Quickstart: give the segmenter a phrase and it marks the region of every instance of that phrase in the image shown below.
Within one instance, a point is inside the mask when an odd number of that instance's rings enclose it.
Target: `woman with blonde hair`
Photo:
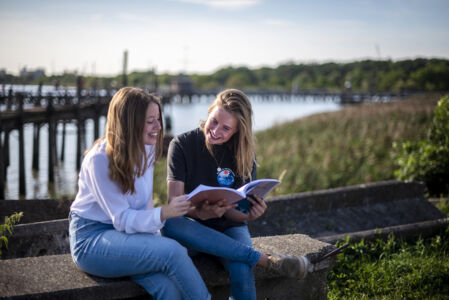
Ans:
[[[237,188],[256,178],[255,148],[252,127],[253,112],[249,99],[242,91],[235,89],[228,89],[218,94],[209,108],[207,120],[201,123],[199,128],[180,135],[172,140],[169,147],[167,161],[168,199],[169,203],[181,195],[189,193],[200,184],[211,186],[221,186]],[[274,270],[283,275],[302,279],[307,275],[308,260],[304,257],[270,255],[262,253],[253,249],[251,239],[246,222],[260,217],[265,211],[267,207],[263,200],[256,196],[247,200],[253,204],[247,214],[235,209],[235,205],[226,205],[224,199],[212,205],[206,201],[201,206],[192,208],[186,217],[173,218],[167,221],[162,231],[163,235],[173,238],[191,249],[219,257],[230,277],[232,299],[256,299],[256,292],[253,271],[255,265]]]
[[[168,219],[184,215],[189,211],[190,205],[185,196],[173,197],[168,205],[154,208],[152,198],[154,164],[162,153],[163,129],[160,101],[156,96],[135,88],[126,87],[119,90],[112,98],[108,111],[105,136],[96,141],[93,147],[86,152],[79,175],[79,190],[71,207],[70,218],[70,247],[73,260],[79,268],[89,274],[110,278],[128,276],[143,287],[156,299],[211,299],[206,286],[184,247],[174,240],[161,236],[160,230]]]

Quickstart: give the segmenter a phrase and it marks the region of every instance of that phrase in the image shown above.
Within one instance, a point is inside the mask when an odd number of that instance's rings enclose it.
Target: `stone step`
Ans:
[[[0,260],[0,299],[80,299],[84,300],[119,299],[124,299],[144,297],[146,293],[142,288],[127,278],[111,279],[106,279],[88,275],[77,268],[71,258],[70,253],[60,255],[51,255],[13,259]],[[256,284],[258,299],[327,299],[327,275],[336,262],[337,257],[333,256],[319,263],[315,272],[311,273],[303,280],[285,278],[257,267],[255,269]],[[259,250],[270,253],[288,253],[294,255],[306,255],[310,260],[335,248],[331,245],[300,234],[287,235],[253,238],[254,247]],[[194,256],[194,262],[204,279],[213,299],[229,299],[229,281],[223,268],[215,259],[205,255]]]

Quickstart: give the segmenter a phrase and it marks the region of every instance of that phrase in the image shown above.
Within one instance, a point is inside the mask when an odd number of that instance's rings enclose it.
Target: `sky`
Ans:
[[[153,69],[158,73],[190,73],[209,74],[225,66],[273,67],[286,62],[301,63],[346,62],[367,59],[390,59],[394,61],[419,57],[449,59],[449,1],[445,0],[276,0],[81,0],[74,1],[54,0],[0,0],[0,68],[11,74],[18,74],[23,67],[29,70],[44,68],[47,75],[58,74],[75,71],[82,75],[116,75],[122,73],[124,51],[128,53],[128,72]]]

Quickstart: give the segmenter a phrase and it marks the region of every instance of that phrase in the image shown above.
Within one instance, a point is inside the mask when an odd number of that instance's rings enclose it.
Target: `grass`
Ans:
[[[420,237],[409,241],[390,236],[388,240],[384,241],[380,239],[369,243],[362,241],[352,245],[339,255],[337,264],[331,271],[328,277],[329,299],[449,299],[449,226],[438,235],[424,239]],[[449,204],[445,203],[443,209],[449,210]]]

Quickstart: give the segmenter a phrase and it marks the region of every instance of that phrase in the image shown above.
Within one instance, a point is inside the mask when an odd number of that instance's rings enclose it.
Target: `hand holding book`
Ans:
[[[246,199],[248,195],[256,195],[261,198],[265,198],[280,182],[275,179],[261,179],[250,182],[236,190],[231,188],[223,187],[213,187],[204,185],[200,185],[189,194],[188,193],[187,198],[191,203],[193,205],[199,205],[206,200],[211,204],[215,203],[222,199],[226,200],[226,204],[230,204],[238,202],[238,206],[235,208],[245,213],[249,213],[249,210],[252,205],[251,202]],[[238,207],[242,206],[241,210]]]

